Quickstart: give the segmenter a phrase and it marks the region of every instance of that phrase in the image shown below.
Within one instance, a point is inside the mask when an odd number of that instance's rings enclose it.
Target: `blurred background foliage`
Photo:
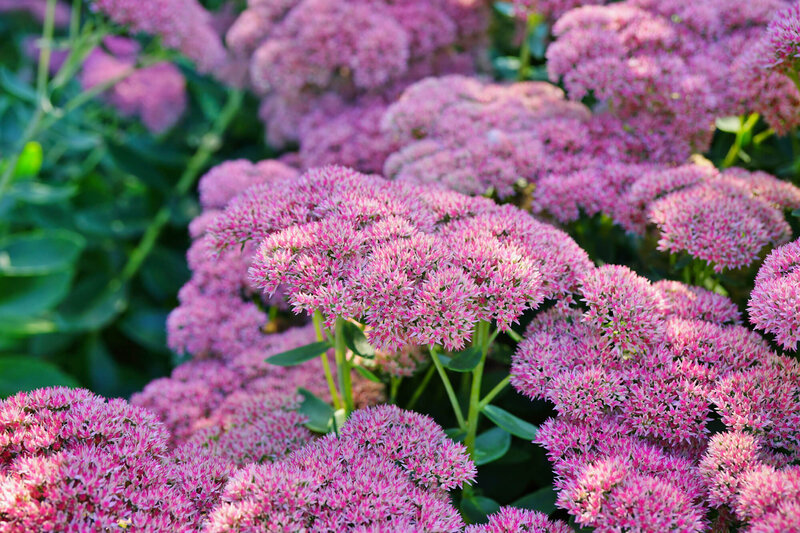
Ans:
[[[0,192],[0,396],[49,384],[81,385],[107,396],[127,396],[154,378],[166,374],[178,361],[165,345],[165,317],[177,305],[176,294],[188,277],[185,255],[189,242],[186,226],[199,211],[193,185],[201,173],[220,161],[241,157],[261,159],[274,155],[262,144],[263,133],[257,118],[257,101],[225,87],[209,77],[198,75],[187,60],[173,58],[187,80],[188,106],[179,123],[165,133],[155,136],[136,120],[122,117],[95,97],[80,105],[81,87],[76,79],[50,79],[44,101],[36,86],[36,62],[26,54],[31,39],[42,33],[41,23],[22,13],[0,15],[0,170],[8,175]],[[70,36],[66,30],[55,33],[55,50],[81,45],[85,36]],[[50,106],[38,133],[29,135],[38,107]],[[157,58],[167,53],[151,42],[146,50]],[[8,169],[16,152],[21,154],[13,169]],[[96,16],[84,9],[82,18],[91,20]],[[96,20],[94,29],[106,22]]]

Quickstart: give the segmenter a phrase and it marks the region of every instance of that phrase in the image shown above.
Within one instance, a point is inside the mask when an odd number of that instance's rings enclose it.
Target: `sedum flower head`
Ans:
[[[535,308],[546,298],[566,294],[589,265],[588,258],[566,235],[510,206],[497,206],[488,200],[389,182],[337,166],[311,170],[298,180],[278,189],[253,187],[236,199],[210,229],[218,249],[252,240],[261,243],[250,271],[251,281],[270,293],[282,288],[296,312],[321,310],[331,326],[336,316],[357,319],[369,327],[367,335],[377,348],[394,351],[411,344],[443,344],[448,350],[464,346],[477,320],[495,320],[501,328],[508,328],[526,309]]]

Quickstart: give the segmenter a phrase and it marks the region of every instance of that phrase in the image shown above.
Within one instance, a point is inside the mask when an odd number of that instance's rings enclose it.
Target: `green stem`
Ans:
[[[82,0],[73,0],[70,19],[69,32],[70,43],[74,43],[80,28],[80,19],[82,4]]]
[[[211,157],[221,147],[221,137],[240,107],[244,94],[238,90],[234,90],[229,93],[228,99],[220,114],[213,125],[211,131],[204,136],[196,152],[188,163],[173,191],[173,197],[176,201],[186,195],[194,184]],[[163,205],[149,225],[139,243],[132,253],[120,274],[112,284],[120,286],[132,279],[152,250],[162,230],[170,218],[172,202],[168,202]]]
[[[415,405],[431,380],[436,369],[435,365],[430,365],[426,373],[422,380],[412,395],[407,405],[405,409],[412,410]]]
[[[749,133],[756,124],[760,115],[757,113],[751,113],[745,121],[743,121],[739,130],[736,134],[734,142],[722,163],[722,167],[725,168],[731,167],[739,157],[744,141],[745,134]]]
[[[478,407],[481,412],[499,393],[503,391],[510,381],[510,375],[501,380],[479,403]]]
[[[334,337],[335,357],[339,382],[339,387],[342,392],[344,400],[344,408],[346,418],[354,409],[354,404],[352,392],[351,369],[350,365],[347,359],[347,349],[344,337],[344,318],[337,316],[334,331]]]
[[[459,404],[452,385],[440,360],[438,355],[436,346],[432,346],[430,349],[431,356],[434,363],[435,367],[439,374],[442,381],[455,414],[459,428],[466,431],[466,424]]]
[[[522,341],[523,339],[522,335],[521,335],[512,329],[509,328],[506,332],[507,335],[513,340],[518,343]]]
[[[789,70],[786,74],[793,82],[797,88],[800,93],[800,79],[798,76],[798,72],[794,70]]]
[[[56,0],[47,0],[42,39],[40,43],[40,53],[37,77],[37,98],[39,106],[47,110],[47,86],[51,56],[52,54]]]
[[[390,378],[390,394],[389,403],[395,405],[396,403],[397,396],[402,379],[403,378],[399,376],[391,375]]]
[[[481,349],[481,360],[472,372],[472,385],[470,393],[465,442],[466,447],[470,456],[474,456],[475,446],[480,410],[480,393],[485,362],[488,353],[490,324],[486,321],[481,321],[477,325],[473,344]]]
[[[321,354],[321,359],[326,379],[334,408],[337,410],[342,408],[341,402],[327,356],[327,353]],[[319,341],[323,341],[324,337],[322,323],[322,316],[320,310],[315,310],[313,317],[313,321],[317,339]]]
[[[519,82],[527,79],[530,70],[531,56],[530,44],[529,42],[532,32],[541,21],[541,16],[536,13],[532,13],[527,16],[525,33],[523,39],[520,50],[518,77]]]

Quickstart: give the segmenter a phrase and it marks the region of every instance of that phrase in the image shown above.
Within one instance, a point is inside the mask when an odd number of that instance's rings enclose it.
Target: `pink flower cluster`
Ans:
[[[786,466],[786,457],[770,452],[756,436],[740,432],[719,433],[710,439],[708,448],[699,465],[700,472],[708,484],[708,500],[711,505],[729,510],[736,518],[747,526],[741,530],[751,533],[773,533],[800,530],[800,466]]]
[[[465,533],[514,533],[518,532],[537,533],[572,533],[573,531],[568,525],[561,521],[550,521],[548,516],[540,512],[530,511],[512,507],[502,507],[498,512],[489,516],[487,524],[471,525],[465,529]]]
[[[585,106],[564,100],[562,93],[551,85],[536,82],[505,85],[488,84],[461,75],[426,79],[408,88],[382,117],[383,136],[401,148],[387,158],[383,171],[388,178],[480,195],[494,191],[501,199],[512,195],[526,185],[533,185],[531,207],[535,213],[546,213],[562,223],[575,220],[582,215],[607,214],[631,233],[644,234],[651,223],[659,233],[659,250],[686,253],[713,264],[716,270],[744,267],[758,258],[763,247],[783,243],[792,235],[782,210],[800,207],[800,188],[762,172],[751,173],[737,168],[718,173],[712,166],[695,163],[676,166],[639,145],[664,146],[665,142],[636,140],[609,114],[591,114]]]
[[[186,255],[193,276],[178,294],[180,306],[172,311],[167,321],[168,341],[171,348],[180,353],[188,352],[198,357],[213,355],[222,356],[234,356],[248,349],[262,347],[269,342],[263,329],[268,323],[267,315],[259,308],[263,304],[278,303],[277,301],[259,302],[257,295],[246,279],[252,256],[252,248],[230,249],[215,258],[211,258],[209,237],[205,235],[207,227],[232,198],[252,185],[261,184],[278,184],[296,177],[297,171],[276,161],[263,161],[255,164],[245,160],[235,160],[223,163],[212,169],[200,179],[199,187],[200,201],[205,211],[190,224],[190,232],[195,239]]]
[[[670,282],[651,283],[622,266],[603,266],[583,276],[579,292],[581,308],[553,309],[534,318],[512,361],[512,384],[526,396],[550,400],[559,414],[541,427],[536,441],[547,449],[555,471],[559,505],[573,515],[579,524],[603,531],[635,529],[641,531],[703,531],[707,528],[710,509],[730,504],[730,495],[738,490],[731,476],[708,466],[717,437],[709,438],[715,417],[730,431],[746,433],[740,439],[758,441],[763,448],[766,464],[780,465],[797,458],[800,450],[800,364],[773,352],[758,335],[738,325],[739,317],[732,302],[704,290]],[[779,505],[777,495],[764,498],[763,506]],[[717,489],[710,488],[708,477],[717,476]],[[720,512],[720,521],[731,519]]]
[[[463,445],[451,442],[431,418],[391,406],[382,406],[354,412],[337,436],[332,434],[315,441],[280,462],[250,466],[234,475],[226,487],[220,505],[211,513],[207,530],[212,532],[237,531],[428,531],[457,532],[463,527],[462,519],[447,497],[447,491],[475,480],[475,469]]]
[[[733,5],[726,0],[716,0],[699,3],[686,0],[626,0],[604,6],[585,6],[566,13],[552,28],[557,40],[547,50],[548,70],[553,81],[562,80],[571,99],[580,100],[591,94],[598,101],[598,105],[621,119],[627,128],[640,134],[661,131],[668,131],[672,147],[684,158],[693,150],[702,151],[708,148],[716,117],[740,114],[752,109],[761,97],[753,92],[754,100],[741,97],[742,83],[730,81],[738,76],[757,78],[764,75],[748,61],[738,61],[737,57],[758,39],[775,13],[790,3],[784,0],[759,0]],[[771,88],[763,97],[766,103],[785,90],[784,86]]]
[[[147,128],[157,134],[172,127],[180,118],[186,107],[186,82],[179,69],[169,62],[162,62],[143,68],[136,68],[136,62],[139,51],[139,44],[131,39],[110,36],[105,38],[103,43],[106,51],[99,48],[91,52],[84,64],[80,77],[83,88],[88,89],[127,75],[106,91],[104,98],[123,115],[139,117]]]
[[[583,272],[592,266],[586,254],[567,235],[511,206],[498,206],[487,199],[466,197],[456,193],[391,182],[337,166],[311,170],[296,180],[277,185],[252,187],[230,203],[224,214],[214,220],[209,231],[220,253],[248,242],[260,243],[250,270],[251,281],[269,293],[282,289],[296,312],[321,310],[330,328],[338,315],[367,325],[367,335],[374,347],[391,353],[408,345],[440,344],[451,350],[464,346],[478,320],[496,321],[500,328],[509,328],[526,309],[535,308],[547,298],[558,298],[570,292]]]
[[[273,401],[277,410],[295,402],[297,387],[303,387],[324,398],[328,393],[320,362],[312,361],[296,367],[278,367],[265,362],[266,357],[314,342],[314,332],[309,328],[295,328],[279,334],[265,335],[261,342],[249,349],[212,359],[194,359],[177,367],[170,377],[156,379],[131,398],[132,404],[147,408],[157,415],[170,431],[175,444],[183,443],[198,433],[209,430],[220,431],[231,424],[229,415],[238,409],[241,414],[249,409],[247,405]],[[289,430],[275,425],[273,431]],[[267,412],[258,416],[273,416]]]
[[[784,2],[780,4],[787,7],[774,15],[765,32],[741,54],[734,65],[732,82],[736,97],[752,110],[760,113],[771,127],[781,134],[787,133],[800,124],[800,80],[798,80],[798,46],[800,46],[800,4]]]
[[[214,461],[199,461],[189,457],[167,457],[167,431],[150,413],[120,400],[107,401],[86,391],[54,388],[19,394],[0,402],[0,530],[8,533],[57,530],[92,531],[123,529],[152,532],[167,531],[196,532],[233,469]]]
[[[134,32],[140,32],[160,37],[166,46],[180,51],[195,62],[200,71],[209,72],[221,67],[226,61],[226,52],[221,39],[215,30],[211,14],[196,0],[151,0],[144,2],[137,0],[94,0],[93,6],[118,24],[127,26]]]
[[[565,100],[561,91],[550,84],[538,82],[517,83],[508,85],[490,84],[464,75],[425,79],[408,88],[397,101],[388,108],[382,120],[382,133],[400,148],[385,161],[384,173],[388,178],[444,187],[470,194],[483,194],[493,189],[501,198],[513,195],[518,184],[536,184],[551,174],[561,175],[610,161],[634,163],[642,158],[659,159],[649,148],[664,144],[630,136],[613,117],[592,114],[584,105]]]
[[[800,339],[800,239],[773,250],[765,260],[758,272],[748,306],[748,312],[751,322],[758,329],[776,336],[775,341],[787,350],[796,350]]]
[[[354,0],[250,0],[246,9],[228,31],[226,40],[235,60],[249,64],[249,84],[263,96],[261,115],[267,125],[267,141],[276,147],[299,141],[303,166],[307,168],[332,163],[348,165],[367,172],[378,172],[391,147],[378,138],[377,119],[387,103],[409,84],[426,76],[451,72],[473,72],[479,44],[483,43],[488,11],[482,3],[474,0],[408,0],[403,2]]]
[[[784,210],[800,207],[800,188],[762,172],[749,172],[735,167],[719,173],[713,166],[695,163],[678,166],[639,164],[629,165],[613,163],[583,169],[564,175],[552,174],[542,180],[533,194],[533,212],[548,212],[561,222],[577,220],[582,212],[591,215],[604,212],[631,233],[644,234],[649,224],[654,225],[659,235],[658,249],[674,253],[683,252],[712,264],[717,272],[727,268],[738,268],[752,264],[766,246],[781,244],[791,237],[791,229],[784,217]]]

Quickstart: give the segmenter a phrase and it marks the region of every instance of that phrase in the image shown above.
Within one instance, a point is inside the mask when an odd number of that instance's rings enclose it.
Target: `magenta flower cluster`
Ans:
[[[93,0],[93,7],[106,15],[115,22],[128,28],[134,32],[139,32],[160,37],[166,46],[180,51],[195,62],[200,71],[211,72],[222,67],[228,58],[221,38],[214,27],[212,16],[197,0],[151,0],[144,2],[137,0]]]
[[[740,94],[749,89],[742,79],[755,80],[764,75],[744,58],[740,61],[735,60],[759,38],[775,13],[791,3],[781,0],[750,1],[733,5],[725,0],[716,0],[700,3],[683,0],[627,0],[603,6],[585,6],[566,13],[552,28],[557,40],[547,49],[547,68],[553,81],[562,80],[571,99],[580,100],[590,93],[599,101],[599,105],[621,119],[626,127],[642,135],[655,131],[669,132],[671,148],[681,160],[693,150],[703,151],[709,147],[715,117],[737,115],[753,109],[755,101],[766,104],[786,90],[784,85],[771,87],[764,95],[754,91],[768,83],[758,83],[751,94]],[[773,128],[782,128],[783,124],[770,121]]]
[[[135,41],[127,38],[111,36],[104,39],[104,50],[99,48],[92,51],[85,61],[80,77],[82,87],[86,90],[117,80],[105,93],[104,97],[122,116],[135,116],[140,118],[146,127],[154,133],[159,133],[173,126],[180,118],[186,107],[187,100],[185,79],[178,68],[170,62],[160,62],[147,67],[136,68],[136,63],[140,50],[139,44]]]
[[[536,316],[512,361],[512,383],[522,394],[551,401],[559,415],[542,426],[536,440],[546,448],[555,470],[559,505],[573,515],[579,524],[607,531],[634,529],[644,531],[703,531],[708,527],[712,509],[730,508],[743,470],[708,467],[715,458],[714,445],[725,433],[710,435],[714,418],[741,439],[757,442],[765,454],[758,464],[781,466],[797,458],[800,451],[800,366],[795,360],[773,353],[765,341],[742,326],[735,305],[719,295],[673,282],[652,283],[621,266],[603,266],[583,276],[578,308],[552,310]],[[765,511],[782,506],[783,494],[766,496],[758,503]],[[741,520],[755,521],[759,512],[735,509]],[[719,512],[719,524],[734,523],[724,510]]]
[[[115,529],[131,529],[137,531],[197,531],[232,470],[212,460],[198,460],[190,456],[169,458],[167,444],[168,432],[151,413],[120,400],[105,400],[86,391],[53,388],[18,394],[0,403],[0,530],[10,533],[40,531],[98,531]]]
[[[381,406],[355,412],[337,436],[330,434],[314,442],[278,463],[253,465],[238,472],[226,486],[221,503],[211,514],[207,530],[212,532],[259,531],[425,531],[458,532],[463,526],[462,519],[447,497],[447,491],[475,480],[475,468],[462,445],[451,442],[431,418],[391,406]]]
[[[378,119],[386,105],[407,85],[427,76],[456,72],[473,73],[487,23],[487,9],[482,3],[470,0],[380,1],[348,0],[284,0],[279,2],[252,0],[227,33],[226,40],[235,61],[242,63],[249,73],[248,82],[262,97],[261,117],[266,121],[268,142],[276,147],[299,141],[302,164],[305,168],[332,163],[348,165],[367,172],[380,172],[384,157],[392,150],[386,140],[379,139]]]
[[[800,239],[773,250],[767,257],[755,278],[755,286],[750,296],[748,312],[751,323],[758,329],[775,336],[775,341],[786,350],[796,350],[800,339]]]
[[[714,266],[717,271],[744,267],[754,262],[765,247],[780,244],[789,239],[792,233],[782,211],[800,207],[800,188],[760,171],[752,173],[736,168],[720,172],[710,165],[695,163],[680,165],[654,161],[612,116],[590,112],[582,105],[564,100],[560,91],[548,84],[534,82],[505,85],[486,84],[463,75],[426,79],[408,88],[382,117],[383,135],[402,147],[387,158],[383,171],[388,178],[480,195],[491,191],[504,199],[532,184],[531,211],[548,215],[563,223],[576,220],[582,215],[606,214],[631,233],[645,234],[650,224],[657,230],[659,250],[675,253],[685,252]],[[658,147],[664,143],[646,143]]]
[[[587,255],[564,233],[510,206],[499,206],[486,199],[391,182],[340,167],[327,167],[310,171],[297,180],[268,187],[254,186],[231,202],[223,215],[213,221],[210,232],[220,253],[250,241],[260,244],[250,271],[251,281],[270,294],[281,289],[296,312],[321,310],[330,328],[337,316],[360,321],[368,327],[367,335],[374,347],[391,352],[408,345],[442,345],[449,350],[463,347],[478,320],[495,320],[500,328],[508,329],[526,309],[534,309],[547,298],[559,298],[573,289],[578,277],[591,266]]]

